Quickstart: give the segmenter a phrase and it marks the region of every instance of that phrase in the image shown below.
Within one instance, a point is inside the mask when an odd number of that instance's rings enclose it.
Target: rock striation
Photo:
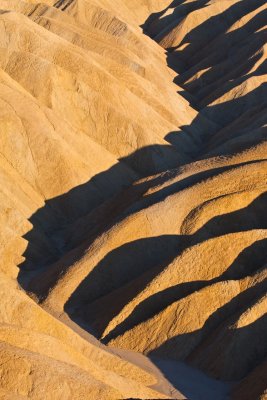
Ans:
[[[1,245],[0,276],[0,399],[88,399],[123,399],[185,398],[148,361],[147,357],[182,361],[216,379],[232,384],[231,399],[266,399],[267,219],[266,211],[267,197],[267,59],[267,5],[265,0],[112,0],[43,0],[0,0],[0,237]],[[146,356],[130,357],[132,350]]]

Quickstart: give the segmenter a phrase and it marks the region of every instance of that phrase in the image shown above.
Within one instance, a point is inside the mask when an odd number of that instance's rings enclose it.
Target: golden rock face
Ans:
[[[84,0],[34,1],[0,0],[0,295],[0,399],[40,399],[44,400],[190,398],[190,392],[152,365],[163,358],[176,365],[181,362],[202,371],[211,378],[230,383],[227,396],[235,400],[266,399],[266,381],[267,195],[267,83],[266,38],[267,5],[265,0],[176,0]]]

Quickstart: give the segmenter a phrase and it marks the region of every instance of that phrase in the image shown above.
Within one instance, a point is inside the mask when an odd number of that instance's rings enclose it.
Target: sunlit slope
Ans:
[[[83,339],[68,322],[69,318],[109,346],[137,351],[146,355],[184,361],[218,379],[237,382],[232,393],[233,399],[243,399],[244,392],[254,399],[265,399],[263,379],[266,361],[266,306],[267,224],[266,209],[267,163],[266,122],[267,100],[266,28],[267,4],[260,0],[194,1],[146,0],[124,1],[120,0],[29,1],[0,0],[0,204],[1,278],[0,336],[1,368],[0,398],[65,399],[84,399],[89,392],[92,399],[143,398],[170,398],[170,391],[152,388],[157,379],[152,372],[119,357],[99,343]]]

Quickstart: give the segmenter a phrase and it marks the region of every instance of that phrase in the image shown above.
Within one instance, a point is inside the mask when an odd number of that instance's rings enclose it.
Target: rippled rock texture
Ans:
[[[266,400],[267,308],[267,192],[267,52],[267,5],[265,0],[85,0],[34,1],[0,0],[0,236],[1,244],[0,275],[0,399],[120,399],[191,398],[165,379],[148,360],[161,359],[183,362],[217,380],[230,383],[230,398],[237,400]]]

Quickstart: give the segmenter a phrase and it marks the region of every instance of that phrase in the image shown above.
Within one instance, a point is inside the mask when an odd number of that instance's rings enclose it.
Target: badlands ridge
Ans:
[[[0,399],[72,400],[81,399],[201,399],[201,393],[192,395],[154,364],[159,360],[183,363],[206,374],[212,382],[226,382],[230,400],[262,400],[267,398],[267,323],[266,319],[267,257],[267,126],[267,29],[267,0],[81,0],[23,0],[0,0],[0,229],[1,249],[0,272]],[[173,367],[172,376],[180,372]]]

